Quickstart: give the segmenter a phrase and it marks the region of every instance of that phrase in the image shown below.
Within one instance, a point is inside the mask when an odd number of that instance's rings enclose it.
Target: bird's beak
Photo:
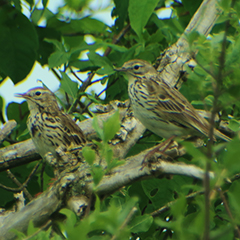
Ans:
[[[26,93],[20,94],[22,93],[17,93],[13,95],[16,97],[23,98],[27,99],[26,98],[28,97]]]
[[[116,71],[122,72],[126,71],[126,68],[122,67],[120,67],[118,68],[113,69]]]

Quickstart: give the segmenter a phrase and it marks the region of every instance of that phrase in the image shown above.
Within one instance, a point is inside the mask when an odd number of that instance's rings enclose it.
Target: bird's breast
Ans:
[[[128,90],[131,103],[134,114],[135,117],[139,119],[146,128],[158,135],[164,138],[168,138],[172,136],[173,135],[182,135],[182,133],[183,129],[180,127],[170,123],[162,114],[156,107],[158,104],[158,100],[157,102],[156,96],[151,96],[147,89],[147,86],[144,85],[144,83],[140,83],[136,81],[132,84],[130,84]]]

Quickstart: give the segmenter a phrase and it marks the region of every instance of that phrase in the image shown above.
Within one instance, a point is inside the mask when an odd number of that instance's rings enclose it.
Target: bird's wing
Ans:
[[[209,127],[209,123],[202,117],[198,114],[194,108],[188,101],[177,89],[170,87],[167,83],[159,81],[158,82],[154,81],[145,81],[146,86],[147,84],[149,94],[150,96],[151,102],[155,102],[155,113],[164,120],[181,127],[186,128],[194,129],[202,133],[207,136],[208,136]]]
[[[70,145],[72,144],[75,145],[80,145],[86,142],[86,139],[81,129],[80,128],[73,120],[70,116],[66,114],[61,112],[61,117],[59,118],[63,127],[64,132],[63,133],[63,137],[66,142],[70,142],[69,146]]]

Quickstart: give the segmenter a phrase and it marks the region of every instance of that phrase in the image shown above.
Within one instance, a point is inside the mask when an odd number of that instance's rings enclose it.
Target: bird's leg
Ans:
[[[153,149],[146,154],[142,163],[143,163],[143,164],[147,162],[147,160],[149,160],[153,155],[154,154],[159,151],[161,154],[166,155],[164,154],[167,149],[168,149],[172,142],[175,136],[173,136],[169,138],[165,141],[159,144]],[[164,148],[161,150],[160,150],[163,146]]]

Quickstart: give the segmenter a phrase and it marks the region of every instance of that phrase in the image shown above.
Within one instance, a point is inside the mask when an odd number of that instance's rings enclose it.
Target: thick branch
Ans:
[[[1,144],[3,140],[4,142],[4,140],[12,131],[16,126],[17,124],[15,120],[9,120],[8,122],[4,124],[0,132],[0,144]]]
[[[44,225],[49,219],[51,215],[65,205],[67,201],[67,196],[73,197],[77,193],[80,197],[83,193],[90,198],[94,188],[89,166],[85,163],[74,169],[68,169],[61,173],[61,177],[55,182],[53,186],[23,208],[18,212],[7,215],[0,218],[0,222],[5,223],[0,230],[2,240],[9,240],[14,238],[15,234],[9,231],[12,228],[25,232],[31,219],[36,226]],[[166,174],[178,174],[202,179],[204,175],[204,171],[198,167],[181,163],[177,163],[169,162],[160,158],[157,159],[152,163],[147,164],[143,163],[145,156],[151,149],[150,149],[126,159],[126,163],[115,168],[103,177],[96,189],[96,193],[101,197],[105,197],[121,188],[138,180],[142,180],[148,178],[152,178],[159,177]],[[173,157],[178,153],[172,150],[176,147],[174,142],[165,153]],[[209,176],[213,177],[212,172]],[[85,199],[85,205],[87,202]]]
[[[196,31],[203,35],[207,36],[212,29],[221,11],[217,7],[217,0],[204,0],[197,11],[192,18],[184,32],[176,43],[168,48],[160,58],[160,63],[157,69],[159,73],[160,78],[167,82],[172,86],[176,85],[181,77],[184,70],[184,65],[192,59],[192,53],[190,53],[189,46],[186,37],[187,34],[193,31]]]

